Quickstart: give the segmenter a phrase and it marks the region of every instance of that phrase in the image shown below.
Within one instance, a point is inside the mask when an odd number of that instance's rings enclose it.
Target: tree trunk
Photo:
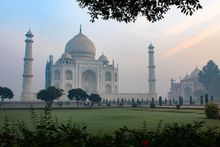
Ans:
[[[79,108],[79,104],[78,100],[76,100],[77,102],[77,108]]]
[[[94,104],[94,102],[91,102],[90,108],[92,108]]]
[[[1,98],[0,107],[1,108],[4,100],[5,99]]]
[[[53,101],[48,100],[47,102],[46,100],[46,111],[51,110],[53,102]]]

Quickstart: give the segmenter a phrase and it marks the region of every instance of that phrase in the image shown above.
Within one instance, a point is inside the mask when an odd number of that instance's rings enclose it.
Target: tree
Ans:
[[[155,102],[153,97],[150,104],[150,108],[155,108]]]
[[[220,72],[217,65],[211,60],[209,60],[207,64],[207,65],[204,66],[202,70],[202,71],[199,72],[199,78],[198,78],[201,83],[203,84],[206,89],[207,92],[209,92],[209,88],[210,84],[213,80],[217,76],[220,74]]]
[[[59,98],[64,95],[64,91],[61,89],[54,87],[49,87],[46,89],[40,90],[37,94],[37,99],[44,100],[46,103],[46,110],[51,110],[52,105],[54,100],[58,99]]]
[[[193,105],[192,95],[191,97],[190,95],[190,105]]]
[[[15,96],[14,95],[12,91],[12,90],[6,87],[0,87],[0,99],[1,97],[0,107],[0,109],[5,99],[11,99]]]
[[[209,101],[208,98],[208,94],[205,94],[205,105],[207,105]]]
[[[218,119],[219,117],[219,111],[218,104],[212,103],[214,102],[209,102],[205,107],[205,113],[207,117],[207,118],[212,119]]]
[[[76,0],[79,2],[79,6],[82,8],[88,8],[89,12],[88,12],[91,17],[91,21],[93,22],[100,17],[104,20],[114,19],[120,22],[135,22],[138,16],[145,16],[148,21],[153,22],[163,19],[165,14],[167,13],[171,6],[175,6],[179,9],[180,9],[183,14],[187,15],[191,15],[197,10],[202,8],[201,3],[200,5],[200,0],[101,0],[103,1],[97,0]]]
[[[182,106],[183,104],[183,97],[179,96],[179,105]]]
[[[89,97],[90,102],[91,101],[90,109],[91,108],[93,107],[94,103],[96,103],[100,102],[102,98],[101,98],[99,94],[91,94]]]
[[[82,101],[86,100],[86,98],[89,98],[89,95],[83,90],[79,88],[75,89],[72,89],[68,91],[68,97],[70,100],[74,100],[74,98],[77,102],[77,107],[79,107],[79,101],[83,100]]]
[[[159,106],[162,106],[162,97],[160,95],[159,100]]]

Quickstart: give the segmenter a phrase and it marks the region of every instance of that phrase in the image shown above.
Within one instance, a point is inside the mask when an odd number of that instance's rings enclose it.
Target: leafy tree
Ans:
[[[155,102],[153,97],[150,104],[150,108],[155,108]]]
[[[207,91],[208,92],[209,92],[209,88],[210,84],[213,80],[213,79],[220,74],[220,72],[217,65],[211,60],[209,60],[207,64],[207,65],[204,66],[202,70],[202,71],[199,72],[199,81],[203,84]]]
[[[121,101],[119,105],[122,106],[124,105],[124,98],[121,98]]]
[[[191,15],[197,10],[202,8],[201,3],[200,5],[200,0],[101,0],[103,1],[97,0],[76,0],[79,2],[79,6],[82,8],[88,8],[90,16],[91,16],[91,21],[93,22],[100,17],[104,20],[114,19],[120,22],[135,22],[138,16],[145,16],[148,21],[153,22],[157,21],[164,18],[164,15],[167,13],[171,6],[175,6],[179,9],[180,9],[183,14],[187,15]]]
[[[102,99],[99,94],[91,94],[89,97],[89,101],[90,99],[91,103],[90,107],[92,108],[95,102],[96,103],[101,102],[101,98]]]
[[[212,119],[218,119],[219,117],[219,111],[218,104],[212,103],[214,102],[210,102],[206,105],[205,109],[205,113],[207,117],[207,118]]]
[[[2,105],[4,100],[7,99],[11,99],[15,96],[14,95],[11,89],[10,89],[6,87],[0,87],[0,99],[1,97],[0,107],[0,109]]]
[[[183,104],[183,97],[179,96],[179,105],[182,106]]]
[[[193,105],[192,95],[191,97],[190,95],[190,105]]]
[[[73,89],[69,90],[68,94],[68,98],[71,100],[76,100],[77,102],[77,108],[79,105],[79,101],[85,101],[87,97],[88,99],[89,97],[89,95],[83,90],[79,88],[75,89]]]
[[[59,98],[64,95],[64,91],[61,89],[54,87],[49,87],[46,89],[40,90],[37,94],[37,99],[44,100],[46,103],[46,110],[51,110],[52,105],[54,100],[58,99]]]
[[[139,98],[137,98],[137,105],[140,106],[141,104],[141,100],[140,102]]]
[[[205,104],[206,106],[209,101],[208,98],[208,94],[205,94]]]

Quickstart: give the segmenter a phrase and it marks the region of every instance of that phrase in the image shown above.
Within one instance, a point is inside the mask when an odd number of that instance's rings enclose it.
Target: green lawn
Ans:
[[[205,115],[203,110],[182,110],[160,109],[128,109],[110,108],[108,109],[56,109],[52,110],[52,114],[57,116],[59,122],[65,122],[71,118],[75,123],[83,124],[88,126],[88,131],[97,134],[111,133],[115,130],[125,125],[131,128],[137,128],[142,126],[144,121],[145,121],[149,129],[155,128],[160,120],[163,120],[163,123],[171,123],[175,122],[182,123],[186,123],[196,121],[205,121],[207,126],[216,126],[220,127],[220,120],[212,120],[206,119]],[[6,115],[9,120],[24,120],[29,128],[33,127],[30,118],[30,110],[0,110],[0,124],[1,126]],[[39,112],[44,110],[34,110]]]

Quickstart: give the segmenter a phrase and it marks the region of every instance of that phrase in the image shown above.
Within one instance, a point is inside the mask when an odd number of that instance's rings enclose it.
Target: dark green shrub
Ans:
[[[137,103],[132,103],[132,108],[136,108],[137,107]]]
[[[182,106],[183,104],[183,97],[179,96],[179,105]]]
[[[207,103],[207,105],[205,107],[205,113],[207,117],[207,118],[211,119],[215,119],[219,118],[219,110],[218,105],[212,102],[211,102]]]
[[[177,104],[176,107],[176,109],[180,109],[180,104]]]
[[[162,97],[160,95],[159,100],[159,106],[162,106]]]
[[[209,101],[208,96],[208,94],[205,94],[205,104],[207,105]]]
[[[13,146],[13,144],[16,144],[16,131],[14,127],[14,124],[10,124],[8,119],[9,118],[5,117],[4,123],[0,131],[0,146],[4,147],[5,145],[5,147],[8,146]]]
[[[119,103],[119,106],[123,106],[124,104],[123,103]]]
[[[96,136],[92,135],[87,132],[87,127],[83,126],[77,125],[70,119],[67,123],[63,124],[58,123],[56,118],[52,116],[50,112],[44,112],[39,115],[32,111],[32,120],[35,128],[34,130],[30,130],[26,128],[23,122],[14,123],[10,123],[6,117],[4,124],[0,129],[0,147],[67,147],[133,147],[199,147],[220,147],[220,135],[219,128],[212,128],[204,127],[204,122],[198,122],[183,124],[174,123],[172,124],[163,124],[160,122],[158,126],[154,129],[149,130],[144,122],[143,127],[137,128],[129,128],[125,126],[119,129],[114,131],[114,134],[110,134],[102,136]]]
[[[155,103],[153,102],[150,103],[150,108],[155,108]]]
[[[193,105],[192,95],[191,97],[190,95],[190,105]]]
[[[171,124],[166,124],[163,128],[159,130],[159,134],[158,132],[157,135],[154,146],[161,147],[168,147],[166,146],[173,147],[204,147],[208,145],[209,147],[212,146],[216,146],[215,144],[211,144],[210,141],[211,141],[215,138],[212,138],[213,136],[209,138],[207,138],[208,142],[206,144],[204,141],[205,136],[204,135],[202,132],[202,129],[204,122],[193,122],[195,123],[183,124],[179,124],[175,123]],[[215,143],[213,142],[217,143],[217,141],[212,142]],[[206,132],[207,130],[203,131]]]

